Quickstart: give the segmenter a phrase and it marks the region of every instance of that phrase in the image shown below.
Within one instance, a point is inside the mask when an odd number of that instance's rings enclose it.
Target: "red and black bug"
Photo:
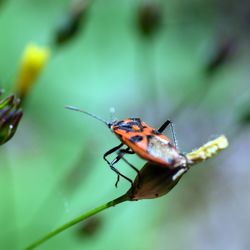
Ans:
[[[121,143],[117,146],[113,148],[106,152],[103,156],[104,160],[108,163],[111,169],[117,173],[118,177],[116,184],[116,187],[120,176],[126,179],[132,183],[132,180],[127,177],[119,172],[114,166],[121,158],[138,173],[139,171],[123,157],[126,154],[136,154],[142,158],[148,161],[161,166],[172,169],[178,167],[187,167],[187,161],[185,156],[179,152],[179,151],[169,138],[162,133],[168,126],[173,124],[168,120],[158,129],[153,128],[145,123],[139,118],[130,118],[122,120],[116,120],[108,122],[101,118],[95,115],[75,107],[70,106],[66,106],[66,108],[72,110],[81,112],[93,117],[106,124],[115,135],[120,139]],[[115,152],[118,154],[116,158],[110,162],[107,158],[107,156]],[[128,146],[125,148],[121,148],[125,145]]]

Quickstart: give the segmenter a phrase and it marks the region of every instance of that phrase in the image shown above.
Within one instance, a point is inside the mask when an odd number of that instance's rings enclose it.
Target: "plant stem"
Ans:
[[[30,250],[35,248],[42,244],[51,238],[55,236],[63,231],[80,222],[104,210],[108,208],[119,204],[126,201],[130,200],[129,196],[126,194],[123,195],[107,203],[102,205],[83,214],[66,223],[58,228],[50,232],[46,235],[33,243],[26,248],[24,249],[29,250]]]
[[[9,151],[10,148],[5,146],[1,146],[1,163],[4,171],[0,174],[4,176],[4,181],[6,181],[6,187],[4,191],[6,195],[6,200],[2,205],[1,207],[5,210],[5,204],[7,209],[5,212],[9,214],[9,218],[7,223],[5,229],[6,232],[2,235],[3,239],[0,239],[0,241],[4,239],[7,243],[6,243],[9,248],[13,248],[13,249],[17,248],[17,246],[19,242],[17,224],[17,209],[15,188],[15,184],[14,173],[11,165]],[[9,237],[11,234],[11,238]]]

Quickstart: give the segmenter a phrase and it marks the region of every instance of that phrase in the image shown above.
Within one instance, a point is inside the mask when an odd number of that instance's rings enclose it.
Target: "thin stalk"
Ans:
[[[82,221],[106,209],[117,205],[123,202],[131,200],[127,194],[125,194],[109,202],[87,212],[79,216],[68,222],[56,229],[50,232],[38,240],[32,243],[32,244],[25,248],[27,250],[35,249],[35,248],[49,240],[51,238],[57,235],[65,230]]]
[[[7,185],[4,191],[6,195],[6,200],[5,205],[7,206],[7,210],[10,216],[10,219],[8,219],[8,226],[6,226],[7,230],[5,234],[3,234],[3,236],[7,243],[9,247],[15,249],[17,246],[19,242],[17,224],[17,206],[16,202],[15,183],[14,174],[12,169],[11,166],[8,149],[9,149],[6,145],[1,147],[1,164],[4,169],[5,172],[0,174],[4,174],[5,182],[6,180]],[[12,239],[9,238],[10,234]]]

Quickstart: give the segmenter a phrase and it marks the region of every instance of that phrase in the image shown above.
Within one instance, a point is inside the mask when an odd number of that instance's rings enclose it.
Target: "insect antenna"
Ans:
[[[72,106],[67,105],[66,107],[65,105],[65,108],[71,110],[83,113],[88,115],[102,122],[108,126],[110,129],[111,123],[112,122],[108,122],[100,117],[96,115],[80,109],[80,108]]]

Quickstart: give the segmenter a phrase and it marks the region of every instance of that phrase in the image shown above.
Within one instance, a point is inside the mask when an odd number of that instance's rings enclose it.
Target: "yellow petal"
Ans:
[[[229,144],[227,138],[223,135],[207,143],[198,149],[191,152],[186,155],[191,164],[194,164],[205,160],[210,158],[214,156],[219,152],[224,149],[228,147]]]
[[[23,97],[27,96],[26,95],[29,91],[37,78],[46,64],[48,60],[50,55],[50,51],[49,48],[44,47],[40,47],[34,44],[29,44],[26,48],[21,59],[20,68],[18,74],[16,90],[18,96]]]

